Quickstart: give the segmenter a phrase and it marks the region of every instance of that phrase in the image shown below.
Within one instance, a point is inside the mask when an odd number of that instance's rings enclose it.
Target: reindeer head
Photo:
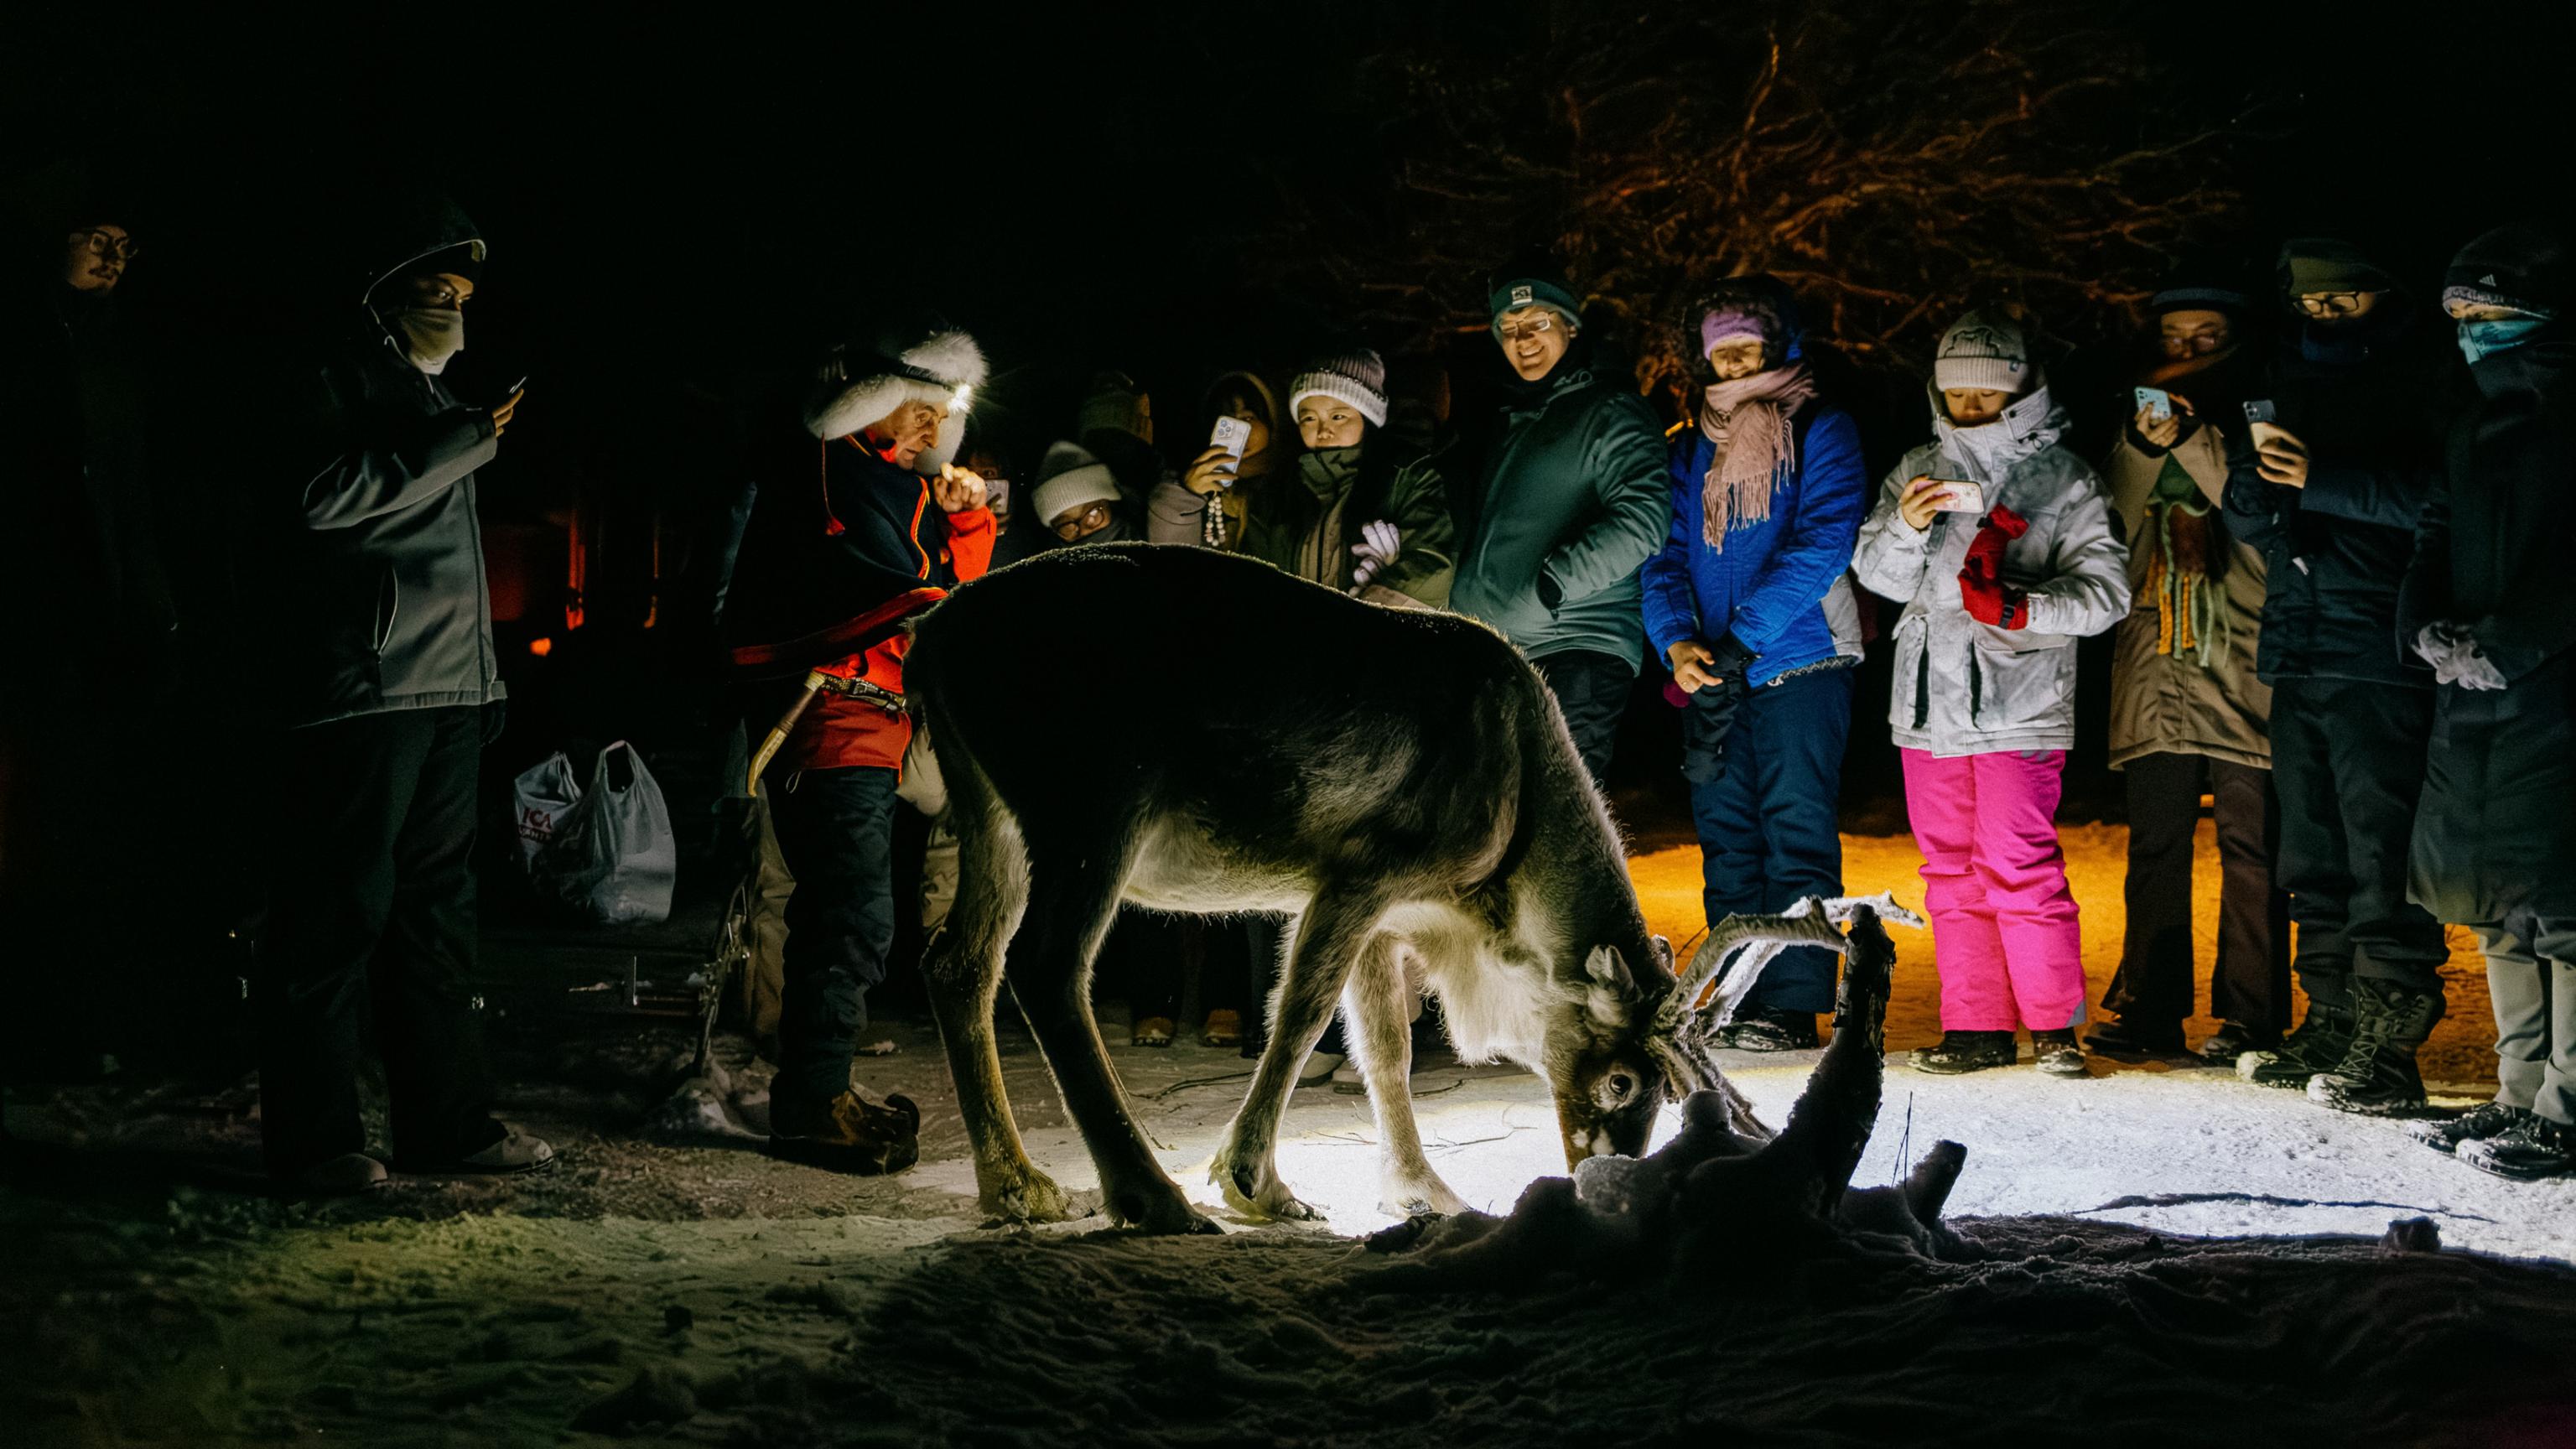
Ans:
[[[1652,935],[1635,966],[1617,947],[1596,944],[1586,958],[1581,1002],[1571,1009],[1572,1026],[1551,1049],[1551,1078],[1569,1169],[1586,1157],[1604,1155],[1642,1156],[1662,1105],[1671,1097],[1667,1077],[1647,1037],[1655,1007],[1655,991],[1670,984],[1674,958],[1668,940]]]
[[[1778,916],[1732,917],[1713,929],[1686,973],[1675,974],[1671,946],[1660,936],[1649,937],[1652,971],[1640,976],[1620,950],[1596,945],[1587,956],[1581,1025],[1555,1064],[1556,1102],[1570,1168],[1588,1155],[1642,1155],[1662,1105],[1705,1089],[1723,1092],[1735,1108],[1737,1132],[1761,1139],[1770,1135],[1722,1076],[1713,1055],[1714,1038],[1773,957],[1791,945],[1815,945],[1839,951],[1846,945],[1840,928],[1859,904],[1873,906],[1885,920],[1920,926],[1920,919],[1884,894],[1868,898],[1806,899]]]

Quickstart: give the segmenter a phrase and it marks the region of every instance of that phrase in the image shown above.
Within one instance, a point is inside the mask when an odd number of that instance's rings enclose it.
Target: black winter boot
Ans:
[[[2078,1045],[2075,1032],[2071,1028],[2055,1031],[2033,1031],[2031,1037],[2034,1054],[2034,1064],[2041,1073],[2054,1076],[2079,1078],[2091,1075],[2083,1052]]]
[[[2211,1065],[2232,1068],[2241,1056],[2250,1051],[2271,1050],[2276,1044],[2273,1034],[2268,1032],[2258,1033],[2253,1028],[2228,1020],[2198,1048],[2196,1054]]]
[[[2162,1056],[2181,1056],[2187,1053],[2182,1024],[2178,1021],[2149,1021],[2120,1016],[2094,1026],[2084,1043],[2092,1052],[2124,1060],[2139,1060]]]
[[[1815,1013],[1778,1011],[1766,1008],[1751,1010],[1719,1031],[1718,1041],[1721,1046],[1747,1051],[1768,1052],[1814,1049],[1820,1045]]]
[[[1934,1074],[1958,1074],[2013,1065],[2017,1059],[2018,1048],[2014,1032],[2007,1031],[1946,1031],[1938,1044],[1916,1049],[1909,1054],[1909,1064],[1916,1070]]]
[[[2482,1171],[2519,1181],[2562,1176],[2576,1171],[2576,1129],[2527,1112],[2513,1126],[2493,1136],[2460,1144],[2456,1154],[2460,1160]]]
[[[2303,1090],[2310,1078],[2339,1065],[2351,1045],[2354,1029],[2351,1011],[2312,1002],[2304,1022],[2272,1049],[2247,1051],[2235,1061],[2239,1076],[2261,1085]]]
[[[2340,1111],[2373,1116],[2407,1115],[2423,1111],[2428,1104],[2415,1056],[2444,1012],[2443,994],[2377,980],[2354,981],[2356,1013],[2354,1035],[2342,1061],[2309,1081],[2306,1090],[2311,1101]]]
[[[2463,1144],[2495,1136],[2512,1128],[2531,1112],[2492,1100],[2454,1118],[2418,1121],[2410,1124],[2406,1130],[2412,1138],[2441,1152],[2454,1153]]]

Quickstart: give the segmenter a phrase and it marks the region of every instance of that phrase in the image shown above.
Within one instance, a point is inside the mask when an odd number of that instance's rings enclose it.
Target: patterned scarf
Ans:
[[[2169,456],[2148,509],[2148,525],[2154,535],[2143,590],[2157,613],[2157,653],[2190,659],[2204,669],[2212,667],[2226,654],[2230,631],[2223,592],[2217,585],[2224,575],[2229,541],[2222,521],[2212,517],[2212,507],[2182,467]]]
[[[1769,520],[1773,490],[1796,471],[1795,436],[1790,420],[1817,392],[1806,362],[1802,360],[1742,378],[1706,387],[1699,427],[1715,446],[1711,467],[1704,480],[1704,540],[1716,551],[1723,551],[1725,533]]]

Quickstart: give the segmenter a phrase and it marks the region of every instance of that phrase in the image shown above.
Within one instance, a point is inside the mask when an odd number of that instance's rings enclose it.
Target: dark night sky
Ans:
[[[1124,364],[1169,387],[1248,350],[1274,365],[1327,331],[1235,267],[1221,234],[1234,209],[1296,204],[1258,182],[1266,160],[1299,185],[1380,165],[1385,137],[1357,76],[1364,56],[1478,51],[1502,73],[1545,74],[1535,5],[1325,5],[1303,12],[1146,5],[1099,17],[960,4],[909,10],[871,4],[787,22],[765,7],[699,7],[696,17],[405,9],[385,19],[212,28],[123,11],[13,15],[0,57],[1,175],[68,153],[106,156],[128,177],[157,243],[161,287],[218,280],[265,300],[328,268],[337,233],[332,200],[351,180],[426,174],[473,211],[495,248],[471,360],[567,388],[647,389],[683,377],[712,381],[793,359],[814,330],[887,298],[930,303],[978,331],[1009,376],[1001,398],[1053,411],[1093,365]],[[2348,227],[2380,235],[2425,269],[2487,219],[2568,208],[2566,54],[2536,3],[2427,6],[2405,25],[2361,9],[2184,2],[2106,6],[2217,108],[2260,94],[2299,98],[2290,135],[2261,152],[2251,183],[2266,207],[2250,229]]]

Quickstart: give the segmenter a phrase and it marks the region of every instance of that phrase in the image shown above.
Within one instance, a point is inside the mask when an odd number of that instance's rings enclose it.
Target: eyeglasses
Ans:
[[[2352,315],[2360,310],[2363,293],[2358,291],[2301,294],[2296,300],[2297,307],[2307,315],[2317,317]]]
[[[1498,324],[1498,333],[1504,341],[1513,341],[1543,337],[1555,329],[1554,319],[1546,316],[1538,316],[1515,323],[1507,322]]]
[[[1069,520],[1053,524],[1053,530],[1062,540],[1071,541],[1105,526],[1110,519],[1110,507],[1105,501],[1095,501],[1087,506],[1081,514]]]
[[[139,253],[139,245],[132,237],[117,237],[103,231],[93,229],[83,232],[72,232],[69,237],[81,242],[90,253],[102,257],[111,257],[122,262],[131,263]]]

